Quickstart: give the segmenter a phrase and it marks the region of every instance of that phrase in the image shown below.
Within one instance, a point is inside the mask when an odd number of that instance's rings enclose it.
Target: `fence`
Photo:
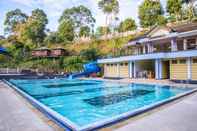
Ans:
[[[6,68],[0,68],[0,74],[20,74],[21,72],[22,71],[18,68],[16,69]]]

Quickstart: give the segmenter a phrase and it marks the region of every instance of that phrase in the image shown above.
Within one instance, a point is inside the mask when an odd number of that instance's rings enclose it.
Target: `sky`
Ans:
[[[6,12],[13,10],[17,8],[21,9],[22,11],[23,12],[29,15],[31,15],[31,11],[37,8],[43,9],[47,15],[49,22],[47,26],[47,28],[51,30],[52,31],[56,31],[58,24],[58,20],[62,13],[66,8],[70,8],[74,6],[83,5],[90,9],[92,13],[96,20],[96,27],[101,26],[105,24],[105,16],[102,12],[98,7],[97,4],[99,0],[0,0],[0,35],[4,34],[3,30],[4,30],[3,22],[4,23]],[[138,7],[142,2],[144,0],[119,0],[120,7],[120,11],[118,15],[118,16],[120,20],[121,21],[129,17],[131,17],[136,20],[137,23],[139,23],[138,14]],[[163,6],[165,7],[166,0],[161,0]]]

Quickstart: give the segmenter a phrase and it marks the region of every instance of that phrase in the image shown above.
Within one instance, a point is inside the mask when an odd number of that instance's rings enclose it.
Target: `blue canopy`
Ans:
[[[0,47],[0,53],[6,53],[7,52],[6,48]]]
[[[7,55],[7,56],[11,56],[7,50],[6,48],[2,47],[0,47],[0,54]]]

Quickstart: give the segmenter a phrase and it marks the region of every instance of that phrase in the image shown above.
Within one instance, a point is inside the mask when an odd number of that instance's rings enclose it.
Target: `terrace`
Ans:
[[[116,52],[114,56],[111,56],[111,58],[117,57],[128,56],[133,56],[157,53],[173,52],[191,50],[196,50],[197,48],[197,37],[196,39],[197,33],[197,23],[192,23],[194,24],[186,24],[181,26],[169,27],[156,27],[151,30],[144,35],[136,38],[131,41],[128,43],[118,51]]]

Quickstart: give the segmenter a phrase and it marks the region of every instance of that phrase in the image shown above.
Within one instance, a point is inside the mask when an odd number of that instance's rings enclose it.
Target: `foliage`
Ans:
[[[167,11],[171,16],[174,15],[176,16],[176,21],[180,20],[181,19],[182,9],[182,0],[168,0],[167,3],[166,9]]]
[[[74,37],[74,26],[72,22],[70,21],[62,21],[59,26],[58,29],[58,36],[60,39],[62,41],[66,43],[73,41]]]
[[[166,25],[167,21],[167,20],[164,16],[160,15],[159,14],[157,24],[160,25]]]
[[[117,20],[116,18],[118,17],[113,17],[114,14],[114,16],[117,15],[119,12],[119,4],[118,0],[100,0],[98,3],[98,7],[101,9],[104,14],[106,14],[106,20],[105,22],[106,26],[111,26],[113,20],[117,21],[115,20]],[[111,15],[110,17],[108,16]]]
[[[145,1],[139,6],[139,13],[140,25],[143,27],[149,27],[155,25],[159,24],[158,23],[158,16],[159,18],[162,14],[163,15],[164,12],[161,4],[160,1],[147,0],[143,0]]]
[[[108,14],[115,13],[115,14],[119,12],[119,4],[117,0],[100,0],[98,3],[99,8],[105,13]]]
[[[49,44],[60,43],[61,41],[61,39],[59,37],[57,32],[51,32],[45,37],[44,42],[45,44]]]
[[[69,9],[64,10],[64,11],[59,20],[59,22],[60,24],[65,22],[69,22],[73,24],[73,26],[74,30],[77,35],[79,34],[79,31],[81,27],[87,27],[87,26],[92,29],[93,29],[95,21],[94,17],[92,15],[91,11],[86,7],[82,5],[81,5],[77,7],[73,7]]]
[[[90,36],[90,28],[87,26],[84,26],[80,27],[80,30],[79,35],[80,37],[84,36],[85,37]]]
[[[96,32],[96,36],[99,36],[97,37],[102,36],[103,36],[103,35],[111,33],[111,31],[109,27],[105,26],[99,26],[98,28],[97,26]]]
[[[14,32],[16,25],[19,24],[26,22],[27,18],[29,17],[19,9],[15,9],[15,10],[10,11],[6,13],[6,17],[4,23],[5,27],[4,31],[5,29],[5,32],[9,34]]]
[[[17,42],[25,44],[29,44],[34,47],[38,47],[43,42],[45,35],[46,37],[45,30],[46,25],[48,22],[47,17],[43,10],[38,9],[34,9],[36,10],[33,10],[31,16],[28,17],[28,16],[23,13],[20,10],[16,10],[8,12],[6,20],[4,24],[12,30],[12,35],[10,35],[12,39],[12,42]]]
[[[95,48],[87,48],[89,49],[85,49],[80,52],[80,56],[86,60],[89,61],[94,61],[98,59],[99,57],[99,53],[97,49]]]
[[[120,23],[119,27],[118,31],[119,29],[119,32],[124,32],[134,30],[137,28],[137,27],[135,22],[136,21],[131,18],[127,18],[127,19]]]
[[[68,72],[72,72],[81,71],[83,68],[83,61],[80,57],[76,56],[72,56],[70,57],[69,57],[65,59],[64,60],[64,66],[66,71]]]
[[[197,12],[195,11],[195,7],[191,5],[184,7],[183,10],[184,14],[183,12],[183,19],[190,21],[191,21],[197,17]]]

